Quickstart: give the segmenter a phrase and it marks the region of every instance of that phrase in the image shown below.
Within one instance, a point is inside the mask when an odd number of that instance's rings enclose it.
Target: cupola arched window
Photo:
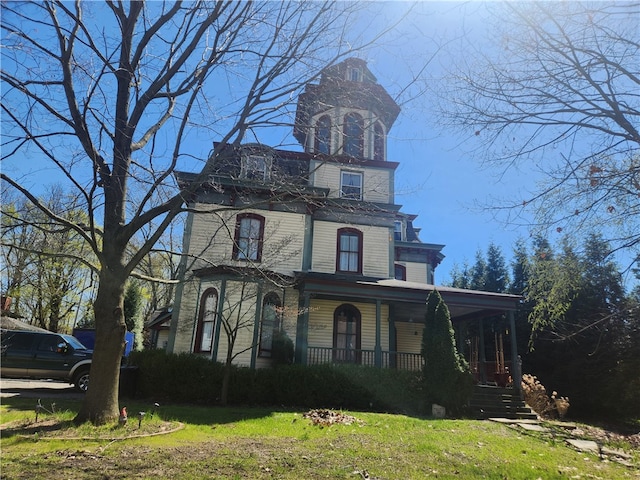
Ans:
[[[385,151],[385,141],[384,130],[380,122],[376,122],[374,129],[374,160],[378,160],[383,161],[385,160],[384,149]]]
[[[344,120],[343,132],[344,136],[343,154],[361,158],[364,156],[364,121],[362,116],[353,112],[345,115]]]
[[[323,116],[317,121],[315,129],[315,140],[314,149],[316,153],[330,154],[331,136],[331,120],[328,115]]]

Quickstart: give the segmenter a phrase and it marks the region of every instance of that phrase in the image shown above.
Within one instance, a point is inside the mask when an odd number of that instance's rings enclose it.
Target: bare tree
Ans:
[[[0,208],[3,220],[0,241],[3,259],[3,291],[12,298],[13,314],[27,319],[30,323],[55,332],[68,330],[71,325],[72,314],[80,308],[80,286],[89,272],[86,266],[91,254],[88,247],[72,229],[61,227],[22,198],[14,201],[10,198],[5,198]],[[74,199],[65,195],[60,185],[53,187],[40,197],[40,201],[52,211],[64,215],[78,223],[86,221],[87,215],[77,205]]]
[[[491,40],[467,44],[444,84],[440,106],[444,126],[457,128],[463,139],[486,164],[501,173],[509,169],[521,173],[522,180],[540,175],[543,180],[517,198],[497,198],[491,207],[511,222],[523,221],[519,216],[531,210],[536,216],[535,226],[564,232],[608,228],[613,248],[637,250],[640,245],[640,135],[638,128],[640,117],[640,4],[617,2],[581,3],[574,2],[502,2],[490,6]]]
[[[11,175],[12,168],[4,170],[0,177],[56,222],[83,237],[95,253],[99,285],[94,307],[96,322],[96,340],[89,388],[75,421],[101,424],[117,419],[119,368],[124,345],[125,324],[123,314],[124,287],[129,276],[145,277],[136,269],[177,215],[184,210],[185,200],[210,177],[208,158],[227,144],[238,144],[257,127],[285,123],[297,91],[324,67],[379,37],[370,27],[361,38],[354,37],[354,16],[363,6],[352,2],[129,2],[3,2],[2,7],[3,52],[2,64],[3,160],[7,166],[27,155],[49,162],[83,200],[90,219],[82,225],[49,209],[30,190],[35,178]],[[191,184],[178,192],[172,174],[177,168],[199,172]],[[219,140],[210,155],[210,147],[200,150],[201,141]],[[135,237],[145,241],[132,249]]]

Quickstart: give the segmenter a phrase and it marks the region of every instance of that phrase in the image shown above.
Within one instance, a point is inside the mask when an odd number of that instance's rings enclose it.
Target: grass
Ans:
[[[552,435],[532,434],[493,422],[466,420],[433,420],[394,415],[345,411],[360,421],[352,424],[315,425],[300,412],[252,408],[212,408],[188,406],[161,406],[152,419],[148,405],[132,403],[127,405],[131,417],[125,427],[107,426],[96,429],[89,425],[74,427],[69,423],[80,404],[72,399],[56,406],[56,414],[41,412],[36,425],[34,402],[27,399],[7,398],[2,404],[2,479],[68,478],[81,479],[136,479],[169,478],[173,480],[192,479],[321,479],[404,479],[445,478],[468,479],[640,478],[640,471],[594,455],[577,452],[567,446],[562,438]],[[137,411],[147,411],[140,428],[149,434],[168,424],[182,423],[185,427],[170,434],[142,438],[114,439],[115,432],[131,435],[138,433]],[[39,425],[61,425],[63,429],[37,432]],[[636,451],[632,460],[637,466],[640,458]]]

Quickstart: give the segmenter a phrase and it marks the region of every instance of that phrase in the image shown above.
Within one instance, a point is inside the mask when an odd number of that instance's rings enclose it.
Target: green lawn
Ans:
[[[152,419],[150,405],[131,403],[128,407],[130,418],[126,427],[106,426],[96,432],[90,425],[58,431],[46,431],[49,424],[71,419],[79,406],[75,401],[59,401],[54,415],[42,411],[35,425],[35,400],[9,398],[4,400],[1,410],[3,427],[2,442],[2,479],[143,479],[147,478],[196,479],[211,478],[250,479],[422,479],[427,478],[486,479],[594,479],[640,478],[640,470],[592,454],[580,453],[567,446],[563,438],[555,434],[533,434],[488,421],[419,419],[405,416],[359,412],[342,412],[357,418],[357,423],[325,426],[315,425],[300,412],[250,408],[209,408],[189,406],[161,406]],[[114,440],[119,435],[153,431],[168,421],[182,423],[182,429],[166,435]],[[147,411],[138,431],[137,411]],[[639,466],[640,454],[625,447],[633,454],[632,462]],[[61,435],[73,435],[76,439],[62,439]]]

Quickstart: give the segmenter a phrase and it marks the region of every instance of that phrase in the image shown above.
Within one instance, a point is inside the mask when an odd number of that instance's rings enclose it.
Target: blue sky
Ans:
[[[470,41],[493,48],[485,4],[480,2],[442,2],[424,1],[418,3],[409,17],[383,42],[359,56],[364,58],[382,86],[401,103],[402,110],[389,135],[387,159],[401,163],[396,172],[396,203],[403,205],[403,212],[419,215],[414,225],[421,229],[421,241],[445,245],[443,252],[446,257],[436,271],[436,283],[448,282],[454,265],[460,266],[466,261],[473,263],[477,250],[485,252],[491,242],[500,246],[507,261],[511,259],[513,245],[518,238],[530,238],[528,226],[508,225],[494,217],[490,211],[476,206],[490,202],[490,197],[517,198],[524,191],[534,189],[536,178],[529,172],[501,172],[483,169],[478,158],[471,153],[474,141],[473,132],[460,136],[441,130],[431,100],[444,72],[462,51],[459,41]],[[37,188],[54,179],[52,168],[31,161],[2,165],[7,173],[20,177],[19,171],[27,174],[26,183]],[[372,11],[380,11],[366,20],[381,27],[410,6],[405,2],[372,3]],[[290,131],[279,130],[258,132],[258,139],[267,144],[291,149],[296,143]],[[405,92],[404,88],[426,63],[428,67],[420,74],[430,85],[416,84]],[[202,138],[202,144],[195,147],[205,156],[215,138]],[[554,231],[548,236],[551,242],[558,240],[560,236]]]

